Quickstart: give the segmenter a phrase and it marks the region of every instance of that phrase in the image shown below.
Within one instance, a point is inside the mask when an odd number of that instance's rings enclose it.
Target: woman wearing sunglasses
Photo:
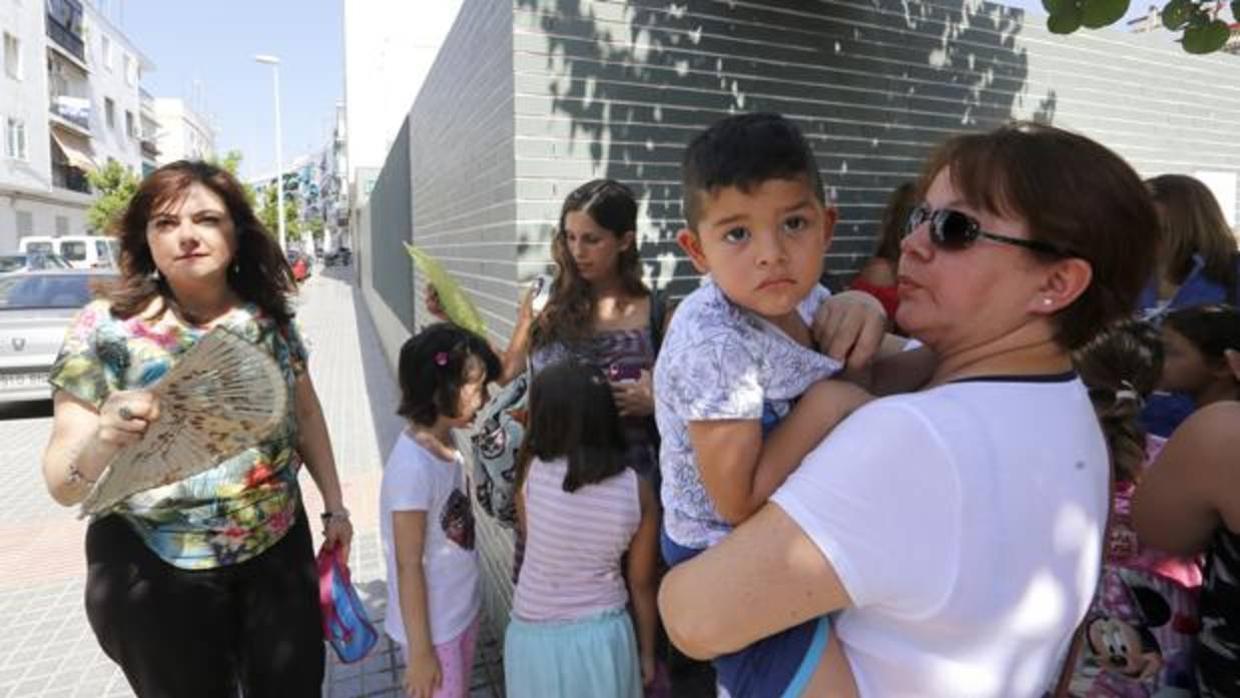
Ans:
[[[846,660],[816,667],[807,696],[1039,696],[1048,688],[1089,605],[1097,581],[1108,498],[1108,452],[1086,389],[1072,369],[1071,353],[1110,321],[1127,314],[1151,270],[1158,237],[1157,218],[1140,178],[1122,159],[1087,138],[1050,127],[1024,124],[952,139],[933,154],[921,182],[899,259],[899,325],[936,352],[940,363],[930,384],[919,393],[879,399],[853,414],[813,451],[766,506],[718,546],[670,572],[661,591],[660,608],[673,640],[691,655],[704,658],[736,650],[767,635],[823,614],[839,612],[831,642],[841,641]]]

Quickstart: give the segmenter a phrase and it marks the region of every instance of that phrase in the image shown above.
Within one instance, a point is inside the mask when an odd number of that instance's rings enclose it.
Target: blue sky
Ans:
[[[235,148],[245,154],[241,172],[247,176],[274,171],[274,121],[271,67],[254,62],[254,54],[273,54],[281,58],[280,76],[284,161],[322,146],[330,136],[335,103],[343,97],[342,0],[197,0],[99,0],[106,13],[158,68],[144,77],[143,85],[155,96],[190,97],[198,80],[205,107],[217,129],[217,148],[221,153]]]

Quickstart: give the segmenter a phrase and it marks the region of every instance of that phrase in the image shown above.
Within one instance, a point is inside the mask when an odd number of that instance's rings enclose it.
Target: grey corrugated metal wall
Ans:
[[[376,180],[367,206],[370,230],[368,235],[362,273],[367,275],[368,284],[407,331],[414,328],[414,312],[409,257],[405,254],[403,245],[411,240],[413,206],[410,194],[410,129],[407,119],[399,131]]]

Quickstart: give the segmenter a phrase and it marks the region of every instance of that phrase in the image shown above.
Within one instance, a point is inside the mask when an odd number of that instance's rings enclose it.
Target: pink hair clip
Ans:
[[[434,359],[436,365],[442,367],[447,365],[448,361],[448,353],[443,351],[442,351],[435,354]]]

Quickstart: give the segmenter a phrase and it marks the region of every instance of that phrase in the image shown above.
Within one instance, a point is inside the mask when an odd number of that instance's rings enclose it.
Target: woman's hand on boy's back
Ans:
[[[822,303],[815,316],[812,331],[814,339],[822,352],[846,365],[847,370],[855,371],[868,367],[877,354],[886,332],[887,318],[880,302],[871,295],[857,291],[845,291],[830,297]]]

